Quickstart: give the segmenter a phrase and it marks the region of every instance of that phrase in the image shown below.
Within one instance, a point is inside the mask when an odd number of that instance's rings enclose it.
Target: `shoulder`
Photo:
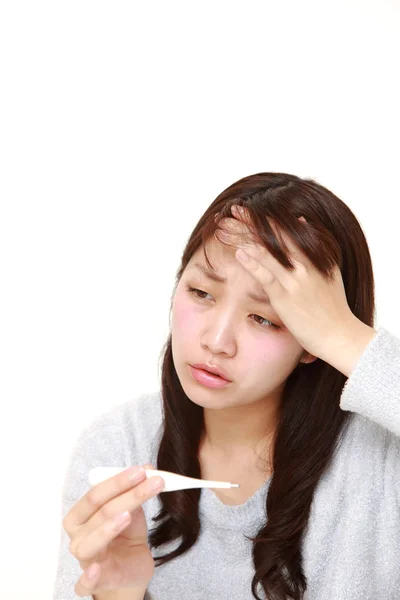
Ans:
[[[162,412],[161,391],[142,394],[129,401],[117,405],[95,417],[90,424],[81,431],[73,446],[69,459],[69,464],[64,485],[68,488],[81,479],[82,488],[88,488],[87,480],[90,469],[101,466],[123,467],[127,468],[133,464],[152,462],[153,456],[152,449],[162,422]]]
[[[102,413],[95,417],[89,426],[83,430],[82,435],[86,437],[97,437],[99,433],[104,434],[108,437],[116,432],[120,434],[130,430],[150,426],[157,425],[161,419],[162,403],[160,391],[144,393],[128,401],[121,403]]]
[[[163,410],[161,390],[145,393],[117,407],[116,412],[121,428],[120,433],[123,438],[125,443],[126,457],[127,465],[134,464],[153,463],[155,459],[163,421],[162,415]]]
[[[141,394],[133,399],[119,404],[96,416],[90,424],[83,429],[75,445],[75,451],[81,450],[100,457],[104,455],[110,459],[116,454],[121,458],[126,458],[132,448],[138,448],[142,445],[146,446],[160,426],[162,421],[162,403],[160,390]]]
[[[71,451],[63,482],[62,497],[62,509],[63,515],[90,489],[89,478],[89,473],[92,468],[105,466],[127,468],[134,464],[144,464],[155,460],[157,444],[157,437],[161,423],[161,392],[154,392],[141,395],[130,401],[119,404],[95,417],[92,422],[81,431]]]
[[[368,463],[378,462],[383,463],[395,456],[399,456],[400,450],[400,437],[378,423],[358,413],[352,413],[342,432],[336,452],[338,460],[342,459],[347,463],[351,461],[362,463]]]
[[[353,412],[343,431],[331,462],[322,477],[321,486],[328,494],[330,488],[336,488],[336,495],[353,493],[357,494],[360,490],[375,489],[380,489],[383,495],[388,493],[395,494],[400,502],[400,438],[392,432],[368,418]]]

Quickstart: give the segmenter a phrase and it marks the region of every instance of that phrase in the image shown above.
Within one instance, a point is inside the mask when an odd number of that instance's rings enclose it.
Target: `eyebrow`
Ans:
[[[219,283],[226,283],[227,279],[224,277],[212,271],[203,265],[199,263],[193,263],[192,267],[195,267],[203,273],[208,278]],[[254,301],[259,303],[266,304],[270,305],[270,301],[268,296],[264,294],[259,294],[251,292],[247,292],[247,296]]]

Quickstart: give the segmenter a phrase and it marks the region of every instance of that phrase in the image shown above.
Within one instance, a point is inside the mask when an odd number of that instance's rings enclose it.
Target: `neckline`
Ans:
[[[209,522],[215,526],[233,528],[243,527],[247,525],[251,526],[256,521],[265,521],[266,517],[266,497],[272,478],[271,474],[261,487],[244,503],[237,505],[224,504],[211,488],[202,488],[201,493],[199,511],[201,515],[202,522]]]

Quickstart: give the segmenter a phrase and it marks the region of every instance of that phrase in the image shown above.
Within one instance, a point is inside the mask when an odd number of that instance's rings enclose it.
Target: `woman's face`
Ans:
[[[270,304],[249,298],[248,294],[266,294],[261,286],[235,258],[235,249],[222,244],[213,238],[207,245],[207,253],[218,274],[226,279],[225,283],[215,281],[207,276],[196,264],[208,269],[202,247],[193,255],[184,272],[174,294],[171,312],[172,353],[176,371],[186,395],[195,403],[205,408],[224,408],[249,404],[281,395],[285,381],[304,355],[304,350],[293,336],[284,326]],[[222,369],[232,382],[221,388],[208,388],[194,378],[190,366],[197,363],[209,363]],[[189,292],[188,288],[195,288],[202,291]],[[268,321],[277,325],[280,329],[274,329]]]

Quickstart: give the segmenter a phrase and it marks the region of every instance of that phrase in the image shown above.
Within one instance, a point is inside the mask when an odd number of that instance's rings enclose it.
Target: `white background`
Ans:
[[[45,2],[2,1],[0,12],[0,143],[1,421],[1,596],[10,600],[51,598],[59,541],[61,487],[70,450],[82,429],[101,413],[144,392],[159,389],[159,356],[168,332],[170,299],[182,249],[199,217],[222,190],[241,177],[262,171],[282,171],[316,179],[347,203],[359,220],[370,246],[376,279],[377,322],[400,336],[398,267],[399,249],[399,110],[400,2],[381,0],[225,2],[91,2],[85,1]]]

